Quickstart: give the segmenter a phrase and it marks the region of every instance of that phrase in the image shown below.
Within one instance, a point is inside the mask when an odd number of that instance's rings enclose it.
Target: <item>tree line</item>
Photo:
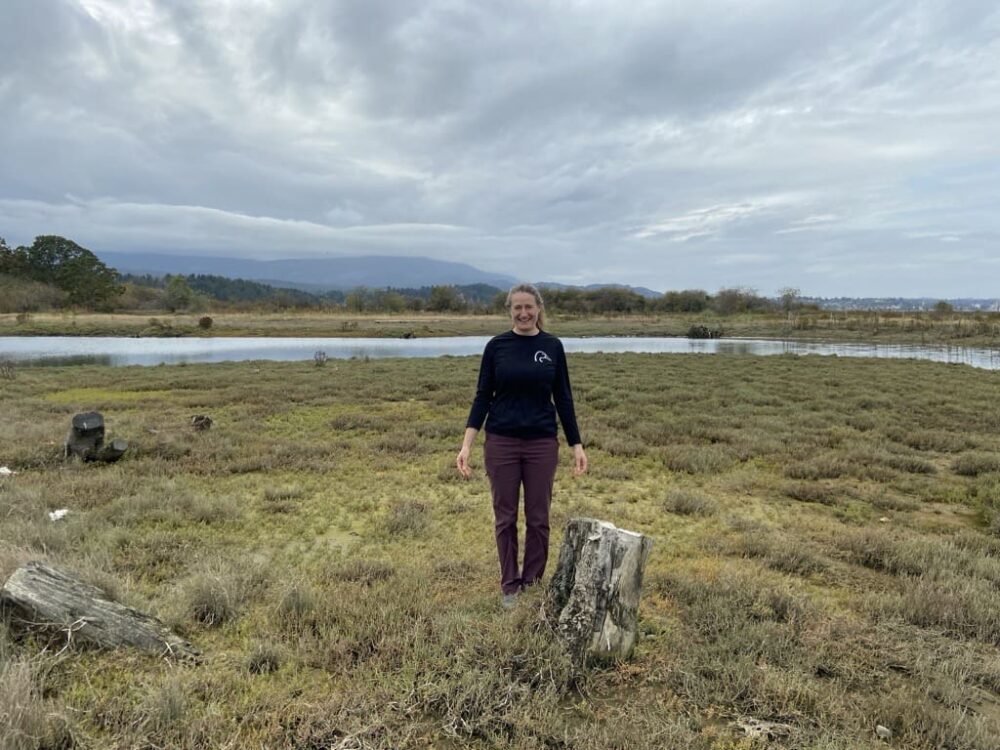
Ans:
[[[418,288],[356,288],[347,292],[335,290],[319,293],[280,287],[254,281],[201,274],[159,276],[122,274],[104,264],[90,251],[65,238],[51,235],[36,237],[31,245],[12,248],[0,237],[0,312],[24,312],[72,307],[100,311],[125,310],[166,310],[174,312],[195,312],[207,310],[344,310],[358,313],[445,312],[490,313],[503,311],[506,291],[486,284],[425,286]],[[701,289],[670,291],[656,297],[647,297],[625,287],[608,286],[597,288],[542,288],[548,311],[569,315],[598,315],[713,312],[721,315],[785,311],[801,306],[796,289],[782,289],[777,299],[763,297],[750,288],[725,288],[712,295]]]

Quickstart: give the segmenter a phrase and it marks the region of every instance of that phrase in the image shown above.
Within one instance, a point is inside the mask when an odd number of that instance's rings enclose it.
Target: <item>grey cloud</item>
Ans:
[[[1000,231],[994,208],[1000,195],[1000,157],[993,133],[1000,109],[1000,15],[991,2],[849,2],[808,6],[792,2],[610,5],[536,2],[323,2],[307,0],[250,6],[181,0],[147,3],[39,0],[0,7],[0,44],[11,51],[0,64],[0,233],[18,242],[58,227],[97,246],[240,252],[260,258],[295,252],[400,252],[458,259],[500,272],[527,266],[535,278],[636,283],[661,287],[749,284],[767,291],[788,284],[812,293],[989,294],[986,275],[962,267],[983,268]]]

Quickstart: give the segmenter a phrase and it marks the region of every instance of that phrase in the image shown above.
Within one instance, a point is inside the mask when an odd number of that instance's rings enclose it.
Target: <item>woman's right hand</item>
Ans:
[[[469,461],[470,455],[470,447],[463,445],[458,454],[456,461],[457,468],[461,476],[466,479],[470,478],[472,475],[472,469]]]

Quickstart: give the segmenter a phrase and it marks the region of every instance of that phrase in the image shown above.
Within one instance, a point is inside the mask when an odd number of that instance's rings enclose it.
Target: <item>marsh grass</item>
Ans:
[[[248,672],[252,674],[269,674],[278,670],[286,658],[283,650],[273,644],[264,642],[257,642],[252,647],[246,658],[245,665]]]
[[[563,524],[572,515],[594,515],[653,537],[640,620],[643,637],[631,662],[602,669],[576,670],[537,619],[543,590],[530,590],[509,615],[499,610],[489,488],[477,446],[472,481],[458,479],[454,459],[478,370],[476,358],[206,365],[152,368],[25,369],[3,386],[9,417],[0,427],[0,462],[20,473],[0,481],[0,575],[31,559],[49,560],[110,591],[114,597],[164,618],[205,652],[203,664],[180,666],[126,652],[71,651],[47,662],[47,645],[20,631],[0,639],[0,653],[24,723],[5,724],[3,743],[30,725],[38,747],[562,748],[745,750],[753,745],[731,723],[744,715],[787,722],[792,732],[767,744],[776,748],[878,748],[874,722],[892,727],[899,747],[982,749],[1000,734],[998,647],[1000,640],[1000,480],[994,373],[928,363],[814,358],[724,358],[641,355],[571,355],[573,382],[593,468],[586,477],[571,479],[564,451],[553,500],[553,563]],[[99,407],[136,449],[114,467],[65,464],[57,452],[72,412]],[[217,420],[210,432],[193,434],[187,424],[195,410]],[[115,382],[114,389],[66,387],[72,381]],[[47,512],[65,506],[71,514],[53,523]]]
[[[733,554],[749,559],[758,559],[771,569],[786,573],[804,576],[825,570],[828,566],[827,561],[822,557],[807,543],[779,534],[746,534],[733,544]]]
[[[44,695],[45,673],[53,667],[53,660],[47,655],[28,656],[19,654],[20,648],[11,639],[6,623],[0,621],[0,745],[6,750],[41,750],[73,747],[73,741],[69,722],[58,707]]]
[[[423,502],[412,500],[406,500],[395,503],[389,510],[382,523],[385,532],[390,536],[413,536],[418,535],[426,529],[430,522],[430,513],[427,505]]]
[[[1000,536],[1000,473],[978,475],[977,481],[972,489],[971,494],[980,511],[983,521],[993,534]]]
[[[167,675],[164,679],[150,689],[141,705],[141,712],[143,716],[142,727],[151,734],[162,736],[167,733],[177,734],[171,731],[179,728],[187,717],[190,701],[189,692],[179,675]]]
[[[262,597],[270,581],[270,571],[262,564],[246,559],[232,559],[221,558],[202,562],[197,573],[180,583],[178,595],[181,602],[181,611],[184,616],[205,626],[218,626],[235,619],[244,613],[249,603]]]
[[[951,466],[955,473],[962,476],[978,476],[981,474],[996,473],[1000,472],[1000,456],[995,453],[969,453],[958,457]]]
[[[711,498],[700,492],[674,489],[668,492],[663,503],[664,509],[674,514],[693,516],[709,516],[718,512],[718,506]]]
[[[782,483],[782,492],[787,496],[798,501],[828,505],[835,505],[839,503],[841,495],[837,488],[829,484],[817,481],[794,481]]]

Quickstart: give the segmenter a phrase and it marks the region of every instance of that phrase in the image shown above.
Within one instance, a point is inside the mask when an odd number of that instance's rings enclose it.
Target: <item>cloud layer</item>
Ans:
[[[704,0],[698,4],[515,0],[509,3],[357,1],[33,0],[0,6],[0,234],[16,244],[42,233],[64,234],[95,250],[225,254],[264,258],[367,254],[426,255],[540,281],[633,283],[662,289],[746,285],[767,293],[789,285],[815,295],[995,296],[1000,275],[1000,151],[994,131],[1000,119],[1000,13],[991,2],[840,2],[816,8],[790,1]]]

